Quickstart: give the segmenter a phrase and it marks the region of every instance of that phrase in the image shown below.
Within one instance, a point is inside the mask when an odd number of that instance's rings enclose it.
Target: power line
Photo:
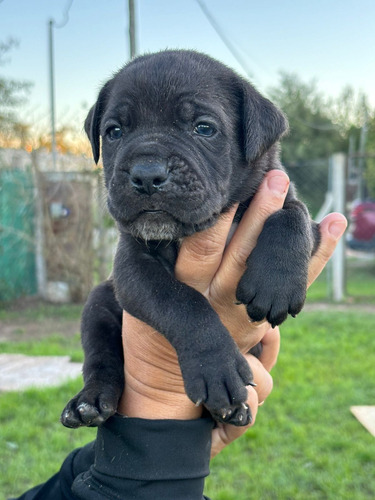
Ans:
[[[53,21],[55,29],[60,29],[62,28],[68,23],[69,19],[69,12],[71,7],[73,3],[73,0],[68,0],[68,1],[65,8],[63,12],[63,19],[60,24],[59,22],[58,24],[54,21]]]
[[[247,65],[246,61],[243,58],[239,52],[223,31],[220,26],[207,8],[207,7],[202,0],[196,0],[202,11],[211,25],[233,56],[241,66],[249,77],[253,76]]]

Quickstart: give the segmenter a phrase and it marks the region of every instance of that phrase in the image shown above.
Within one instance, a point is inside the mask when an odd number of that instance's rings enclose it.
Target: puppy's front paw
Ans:
[[[103,423],[116,412],[121,391],[115,391],[112,386],[95,384],[94,386],[90,386],[86,385],[76,396],[69,401],[61,415],[60,420],[63,425],[70,428],[76,428],[82,426],[94,427]]]
[[[247,262],[247,268],[239,283],[236,295],[239,302],[246,305],[247,311],[251,320],[258,321],[266,319],[274,327],[280,324],[287,318],[288,314],[295,316],[301,311],[305,301],[307,284],[307,264],[297,262],[292,259],[288,260],[269,259],[259,256],[256,247]]]
[[[247,404],[247,391],[246,386],[252,383],[253,377],[247,362],[235,346],[227,347],[201,357],[195,356],[187,360],[180,362],[185,384],[185,390],[190,399],[198,405],[203,403],[215,420],[238,426],[248,425],[252,419],[250,410]]]
[[[242,403],[239,405],[229,405],[223,408],[217,413],[217,410],[211,409],[210,412],[213,418],[217,421],[223,423],[229,423],[236,426],[244,426],[250,424],[252,421],[252,417],[250,409],[247,403]]]

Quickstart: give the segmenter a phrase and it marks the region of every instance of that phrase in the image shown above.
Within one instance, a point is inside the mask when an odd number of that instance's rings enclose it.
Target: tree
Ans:
[[[282,160],[291,178],[297,186],[300,195],[310,208],[311,212],[315,214],[323,203],[328,184],[328,157],[334,153],[348,151],[349,135],[354,135],[358,138],[360,133],[361,119],[363,115],[363,96],[357,94],[349,87],[344,88],[341,94],[335,99],[329,99],[320,92],[315,81],[305,83],[295,74],[281,72],[281,80],[279,85],[270,89],[270,97],[287,115],[290,126],[290,132],[282,141]]]
[[[32,121],[32,125],[28,122],[23,121],[20,117],[21,108],[27,101],[28,95],[32,86],[32,82],[21,81],[5,78],[0,75],[0,147],[10,147],[24,149],[28,151],[40,149],[45,149],[51,151],[51,137],[45,125],[45,120],[37,117]],[[90,156],[91,154],[91,149],[88,141],[82,139],[80,133],[81,128],[72,124],[73,120],[68,118],[57,128],[56,135],[57,151],[63,154],[69,153]],[[5,42],[0,42],[0,67],[8,62],[6,56],[10,51],[18,46],[17,40],[10,39]]]
[[[270,95],[272,100],[277,103],[286,114],[290,125],[290,134],[283,140],[282,155],[283,161],[286,165],[293,166],[312,160],[326,158],[333,153],[342,150],[345,146],[345,139],[341,134],[340,126],[332,121],[329,111],[332,107],[331,103],[319,92],[315,80],[305,84],[297,75],[281,72],[281,81],[278,87],[270,88]]]
[[[0,131],[1,135],[7,135],[12,134],[16,131],[19,124],[17,119],[16,110],[19,106],[25,103],[27,95],[31,86],[30,82],[21,81],[5,78],[0,75]],[[0,67],[6,63],[5,55],[12,49],[17,46],[17,42],[13,39],[10,39],[5,42],[0,42]]]

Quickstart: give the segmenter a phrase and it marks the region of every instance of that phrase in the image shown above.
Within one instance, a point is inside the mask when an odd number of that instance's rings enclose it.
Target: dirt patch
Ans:
[[[80,330],[80,316],[83,308],[83,304],[74,304],[58,305],[47,302],[37,297],[25,297],[6,304],[5,310],[7,314],[2,317],[5,319],[0,319],[0,342],[11,341],[18,342],[33,339],[38,340],[55,334],[69,337],[77,334]]]
[[[32,339],[38,340],[55,334],[68,337],[77,334],[80,330],[80,324],[79,320],[68,320],[52,318],[31,321],[26,319],[21,319],[17,320],[0,320],[0,342],[10,341],[19,342]]]
[[[343,312],[347,313],[354,312],[361,312],[365,314],[375,314],[375,304],[342,304],[320,303],[308,303],[310,304],[305,304],[304,308],[301,314],[305,311],[316,311],[339,312]]]
[[[49,317],[36,320],[32,320],[22,317],[22,311],[31,306],[28,302],[26,305],[23,302],[22,305],[18,304],[13,310],[19,311],[19,317],[15,319],[0,320],[0,342],[10,341],[15,342],[19,342],[32,339],[38,340],[55,334],[67,337],[77,334],[80,330],[80,320],[65,319],[64,317]],[[318,303],[305,304],[304,311],[318,311],[361,312],[364,314],[375,314],[375,304],[340,304]]]

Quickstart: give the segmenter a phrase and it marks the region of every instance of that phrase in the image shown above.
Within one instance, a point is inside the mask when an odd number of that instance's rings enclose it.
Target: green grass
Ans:
[[[282,347],[278,363],[273,372],[274,380],[274,390],[264,406],[260,409],[255,427],[242,438],[228,448],[214,460],[206,488],[207,494],[216,500],[282,499],[344,499],[359,500],[375,498],[375,440],[354,418],[349,411],[350,405],[375,405],[375,315],[310,312],[306,312],[294,321],[289,320],[282,330]]]
[[[83,306],[82,304],[68,304],[56,305],[41,301],[36,301],[21,307],[17,307],[17,305],[7,304],[0,304],[0,320],[17,320],[19,319],[33,321],[40,321],[49,318],[53,319],[76,320],[80,318]]]
[[[67,337],[60,334],[53,334],[46,338],[40,339],[36,341],[0,342],[0,352],[5,353],[13,353],[24,354],[34,356],[42,355],[45,356],[52,356],[69,355],[72,361],[77,362],[83,362],[83,353],[80,338],[80,334],[77,333],[72,336]]]
[[[360,303],[365,302],[371,304],[375,304],[375,262],[369,261],[362,262],[357,260],[347,260],[346,273],[346,279],[345,302],[350,303]],[[308,290],[307,296],[308,302],[320,302],[329,300],[331,295],[331,284],[327,277],[330,271],[327,267]]]
[[[353,299],[353,301],[358,302],[365,300],[372,303],[375,303],[375,260],[370,261],[366,261],[362,263],[355,260],[349,260],[347,266],[347,271],[346,275],[347,279],[347,283],[346,290],[348,297]]]
[[[27,489],[46,480],[50,476],[57,472],[67,454],[74,449],[85,444],[95,438],[95,429],[80,429],[76,431],[65,429],[59,422],[59,416],[66,403],[82,386],[82,382],[78,380],[57,388],[42,390],[30,390],[23,393],[10,393],[0,395],[0,429],[0,460],[2,471],[0,477],[0,498],[7,498],[11,496],[17,496]]]
[[[375,498],[375,440],[354,418],[348,409],[352,405],[375,405],[375,314],[306,311],[294,320],[290,318],[282,328],[282,345],[279,361],[273,372],[275,390],[260,409],[255,427],[225,450],[213,461],[205,492],[214,500],[270,500],[341,499],[359,500]],[[0,394],[0,498],[19,495],[28,488],[45,480],[58,470],[67,454],[76,447],[95,438],[95,429],[68,430],[59,423],[59,416],[65,404],[81,387],[81,381],[77,380],[57,388]],[[44,354],[69,354],[80,351],[78,335],[67,340],[53,334],[52,338],[29,342],[0,344],[0,350]]]

